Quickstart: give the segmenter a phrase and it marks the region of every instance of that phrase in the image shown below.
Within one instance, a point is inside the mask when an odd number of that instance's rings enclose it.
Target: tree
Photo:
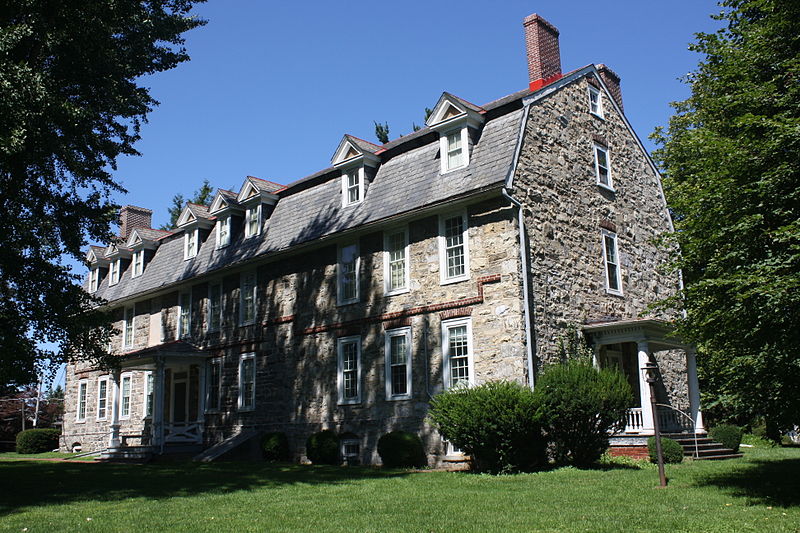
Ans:
[[[375,135],[379,142],[385,144],[389,142],[389,127],[387,122],[381,124],[374,121],[375,129]]]
[[[705,407],[717,412],[721,418],[740,419],[765,418],[768,435],[774,439],[800,420],[800,205],[800,3],[775,0],[726,0],[719,18],[726,26],[714,34],[700,33],[691,49],[705,55],[697,70],[686,77],[692,93],[687,100],[673,104],[676,111],[666,131],[659,129],[652,136],[661,146],[655,155],[665,173],[664,188],[674,214],[676,230],[672,236],[682,252],[673,265],[684,272],[685,288],[677,299],[688,310],[679,331],[699,345],[698,363],[705,390]]]
[[[162,225],[160,229],[165,230],[170,230],[176,227],[178,219],[186,204],[186,200],[182,194],[178,193],[172,198],[172,206],[167,209],[170,216],[170,223]],[[214,194],[214,190],[211,186],[209,180],[205,179],[200,188],[196,190],[189,202],[192,203],[208,206],[213,199]]]
[[[110,329],[108,317],[95,308],[99,302],[81,289],[79,277],[66,265],[68,259],[83,261],[83,249],[89,240],[109,243],[118,209],[110,195],[123,191],[112,176],[119,155],[139,155],[134,146],[149,111],[158,103],[140,83],[144,76],[168,70],[189,59],[183,45],[182,33],[205,23],[189,14],[194,4],[203,0],[122,0],[103,2],[26,0],[19,2],[4,2],[0,14],[0,200],[4,214],[0,219],[0,370],[0,385],[30,383],[47,360],[57,363],[83,356],[93,361],[110,361],[105,349]]]

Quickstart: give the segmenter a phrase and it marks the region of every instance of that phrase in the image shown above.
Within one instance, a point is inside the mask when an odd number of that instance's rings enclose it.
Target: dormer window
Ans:
[[[198,251],[199,243],[199,229],[195,228],[186,231],[184,235],[184,259],[187,260],[196,257]]]
[[[143,272],[144,260],[144,249],[133,252],[132,269],[132,277],[136,277],[141,276]]]
[[[93,293],[97,291],[99,286],[100,272],[100,268],[92,268],[89,273],[89,292]]]
[[[381,147],[350,135],[344,135],[331,161],[334,167],[341,169],[341,184],[342,206],[346,207],[363,202],[367,191],[366,177],[366,167],[373,169],[379,165],[381,159],[375,154]]]
[[[245,238],[248,238],[259,235],[261,230],[261,205],[260,203],[256,205],[252,205],[246,209],[245,218]]]
[[[363,172],[363,167],[356,167],[344,172],[343,171],[342,182],[343,206],[353,205],[359,203],[363,200],[363,189],[364,189],[362,176]]]
[[[470,158],[469,129],[472,128],[478,131],[483,123],[485,110],[448,93],[443,93],[427,120],[427,126],[440,133],[440,157],[442,174],[455,170],[468,167]]]
[[[222,248],[227,246],[230,242],[230,230],[231,220],[230,216],[226,216],[218,219],[216,224],[216,228],[217,248]]]
[[[600,91],[596,88],[590,85],[588,89],[589,93],[589,109],[590,113],[600,118],[603,118],[602,100]]]
[[[118,284],[120,279],[121,259],[116,259],[110,263],[109,278],[109,286],[112,286]]]
[[[448,171],[463,167],[464,165],[463,149],[464,143],[463,138],[466,133],[466,128],[448,133],[446,137],[446,151],[447,157],[446,170]]]

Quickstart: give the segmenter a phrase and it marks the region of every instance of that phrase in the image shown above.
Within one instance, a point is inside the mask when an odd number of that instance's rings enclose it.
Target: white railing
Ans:
[[[643,423],[642,408],[629,408],[626,414],[625,432],[638,432],[642,430],[644,425]]]
[[[199,422],[194,422],[190,423],[164,423],[164,441],[170,443],[202,443],[203,439],[203,424]]]
[[[671,406],[662,405],[657,407],[657,413],[661,430],[665,432],[678,432],[686,430],[693,431],[693,427],[691,418]],[[638,433],[645,429],[643,419],[642,408],[629,408],[626,414],[624,431],[627,433]]]

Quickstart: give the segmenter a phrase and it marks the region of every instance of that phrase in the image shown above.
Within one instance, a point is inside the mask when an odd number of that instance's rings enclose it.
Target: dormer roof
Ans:
[[[115,260],[121,258],[128,258],[132,255],[132,251],[128,248],[124,246],[114,243],[113,243],[107,247],[104,254],[106,259],[111,260]]]
[[[484,121],[485,110],[481,107],[475,105],[447,92],[443,93],[425,123],[432,129],[440,130],[448,128],[464,121],[471,127],[479,127]]]
[[[214,216],[226,213],[232,210],[239,211],[242,209],[237,200],[238,194],[232,191],[224,189],[218,189],[217,193],[214,198],[209,209],[209,213]]]
[[[371,166],[377,166],[379,159],[375,154],[382,148],[377,145],[351,135],[345,134],[339,144],[331,160],[333,166],[338,167],[362,163]]]
[[[177,221],[176,225],[180,228],[184,229],[197,226],[206,227],[213,225],[212,216],[209,212],[209,208],[203,205],[191,203],[187,203]]]
[[[101,246],[90,245],[86,255],[86,262],[91,266],[107,266],[109,262],[109,259],[105,257],[106,248]]]
[[[248,203],[254,201],[258,196],[262,202],[269,203],[274,203],[279,199],[275,193],[286,187],[276,183],[251,176],[247,176],[237,197],[237,203]]]
[[[165,237],[172,235],[172,232],[148,228],[134,228],[131,233],[126,243],[127,247],[133,250],[141,248],[155,249],[159,245],[159,241]]]

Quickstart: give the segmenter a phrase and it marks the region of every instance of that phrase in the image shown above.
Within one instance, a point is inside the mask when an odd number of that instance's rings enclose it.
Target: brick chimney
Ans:
[[[605,64],[598,64],[597,67],[598,72],[602,80],[608,89],[610,93],[621,110],[624,112],[620,86],[620,77]]]
[[[119,218],[120,238],[126,240],[134,228],[150,228],[152,220],[152,210],[147,209],[135,206],[128,205],[121,208]]]
[[[543,86],[562,77],[559,44],[559,32],[557,28],[536,13],[524,18],[523,24],[525,31],[525,36],[530,87],[531,90],[537,90]]]

